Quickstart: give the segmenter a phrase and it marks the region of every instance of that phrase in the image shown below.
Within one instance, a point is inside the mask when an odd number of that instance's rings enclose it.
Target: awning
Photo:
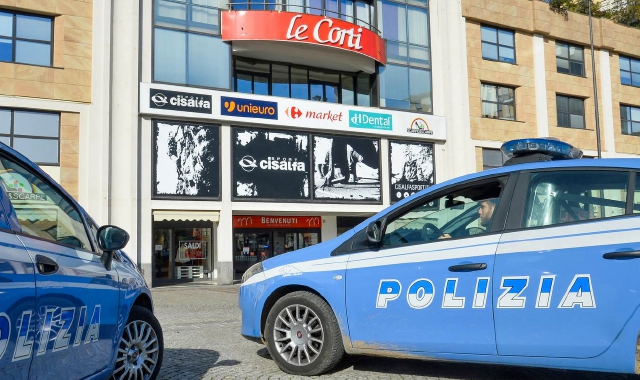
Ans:
[[[175,210],[153,210],[153,221],[204,221],[219,222],[219,211],[197,211]]]

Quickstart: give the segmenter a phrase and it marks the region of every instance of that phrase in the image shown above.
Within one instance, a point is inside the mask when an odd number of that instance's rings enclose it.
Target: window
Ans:
[[[573,75],[584,76],[584,56],[583,47],[556,41],[556,57],[557,71],[560,73],[564,73]]]
[[[556,99],[558,127],[567,127],[579,129],[585,129],[584,99],[557,95]]]
[[[380,68],[380,105],[384,107],[409,110],[429,113],[433,112],[432,107],[432,94],[430,56],[430,37],[428,17],[428,10],[425,3],[423,7],[410,5],[411,4],[420,5],[418,1],[411,1],[407,4],[386,0],[381,2],[381,10],[378,15],[378,24],[387,43],[387,65]]]
[[[599,171],[577,171],[532,172],[527,199],[525,217],[525,227],[535,227],[613,217],[625,214],[626,206],[627,189],[629,174],[625,172]]]
[[[22,110],[16,110],[0,108],[0,142],[12,147],[37,164],[46,165],[59,165],[59,160],[60,114],[56,113]]]
[[[0,13],[0,61],[20,63],[44,66],[52,66],[53,18],[26,14],[10,12],[3,10]]]
[[[629,106],[621,106],[621,116],[622,134],[640,136],[640,108]]]
[[[238,92],[296,98],[300,99],[343,104],[367,106],[371,105],[370,97],[371,87],[370,75],[365,73],[343,73],[335,71],[294,66],[282,63],[272,63],[239,57],[235,57],[234,62],[234,75],[233,80],[234,90]]]
[[[229,59],[230,51],[229,46],[220,39],[220,8],[226,8],[226,4],[218,0],[154,0],[153,80],[159,82],[229,89]],[[216,65],[214,69],[210,66],[213,61]]]
[[[515,100],[514,96],[515,90],[514,88],[488,84],[482,84],[482,117],[493,118],[508,120],[515,120]]]
[[[619,61],[620,65],[620,69],[621,83],[626,85],[630,85],[640,87],[640,60],[621,56],[620,57]]]
[[[477,235],[489,231],[493,220],[493,214],[498,204],[507,177],[486,181],[480,185],[457,189],[445,195],[429,200],[398,217],[386,225],[382,241],[383,246],[395,246],[407,244],[422,243],[439,240],[445,238],[457,238]]]
[[[492,149],[482,148],[483,170],[491,169],[503,166],[507,159],[500,149]]]
[[[506,62],[511,63],[515,63],[515,34],[513,31],[487,26],[481,26],[482,54],[483,58],[486,59]]]
[[[633,213],[636,214],[640,213],[640,173],[636,173],[636,179],[634,195],[634,201],[633,199],[634,204],[633,209]]]
[[[70,204],[55,190],[45,181],[30,172],[7,158],[0,157],[0,183],[15,211],[23,233],[29,235],[81,249],[91,250],[91,245],[81,217],[77,210]]]

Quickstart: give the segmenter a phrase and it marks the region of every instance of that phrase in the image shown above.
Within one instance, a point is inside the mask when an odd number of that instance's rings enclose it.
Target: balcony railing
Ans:
[[[292,4],[287,4],[281,1],[268,1],[264,2],[250,1],[239,2],[233,1],[228,3],[229,10],[268,10],[283,11],[299,13],[303,13],[328,17],[336,19],[340,19],[366,28],[376,33],[381,36],[381,32],[368,21],[356,17],[356,16],[322,8],[313,7],[304,5]]]

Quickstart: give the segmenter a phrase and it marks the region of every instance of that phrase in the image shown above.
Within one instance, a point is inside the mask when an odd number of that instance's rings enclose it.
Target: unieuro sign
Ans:
[[[264,11],[231,11],[222,13],[222,37],[224,41],[243,40],[286,41],[308,43],[332,47],[350,51],[364,55],[386,65],[386,53],[384,40],[374,32],[366,28],[342,20],[315,15],[286,12]]]

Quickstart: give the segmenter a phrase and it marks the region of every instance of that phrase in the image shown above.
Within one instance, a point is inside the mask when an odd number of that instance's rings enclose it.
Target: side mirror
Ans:
[[[380,244],[382,240],[382,232],[384,225],[384,220],[377,220],[372,222],[367,226],[366,231],[366,237],[368,242],[376,244]]]
[[[98,246],[104,253],[100,259],[107,270],[111,270],[111,266],[113,255],[113,251],[121,249],[125,247],[129,239],[129,234],[124,230],[118,227],[110,225],[106,225],[99,228],[97,232],[97,240]]]

